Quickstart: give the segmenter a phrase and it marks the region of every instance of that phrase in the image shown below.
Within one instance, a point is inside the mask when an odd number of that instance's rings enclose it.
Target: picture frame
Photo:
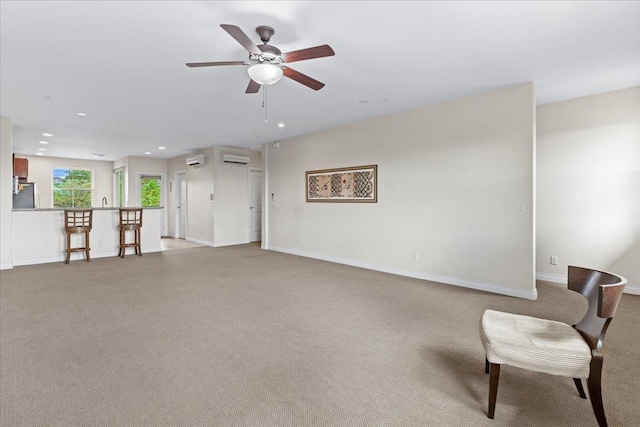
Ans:
[[[363,166],[359,166],[317,170],[307,171],[305,175],[306,202],[326,202],[369,203],[377,203],[377,165],[367,165]]]

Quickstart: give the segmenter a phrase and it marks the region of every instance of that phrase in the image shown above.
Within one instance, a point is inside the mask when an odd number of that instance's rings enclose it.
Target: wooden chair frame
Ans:
[[[568,266],[568,289],[578,292],[588,299],[588,309],[582,320],[573,326],[580,334],[591,349],[590,373],[587,382],[590,400],[595,416],[600,427],[608,427],[602,400],[601,380],[603,363],[603,356],[601,351],[607,329],[617,308],[627,282],[625,278],[611,273],[579,267]],[[490,374],[488,417],[494,419],[500,370],[500,364],[491,363],[485,358],[485,373]],[[581,398],[586,399],[581,379],[573,378],[575,385]]]
[[[90,253],[90,232],[92,228],[92,223],[93,209],[64,209],[64,227],[66,235],[66,255],[65,264],[69,264],[70,258],[72,252],[84,252],[86,257],[87,262],[91,262]],[[71,248],[71,235],[75,233],[82,233],[84,236],[84,247]]]
[[[142,256],[141,245],[141,238],[142,218],[143,208],[119,208],[119,215],[120,246],[119,255],[123,259],[125,255],[125,251],[127,247],[133,247],[135,250],[135,254]],[[130,243],[126,243],[126,231],[134,231],[134,241]]]

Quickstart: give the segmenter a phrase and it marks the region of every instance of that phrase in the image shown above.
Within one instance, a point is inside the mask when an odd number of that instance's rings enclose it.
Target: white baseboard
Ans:
[[[206,246],[215,247],[220,247],[236,245],[243,244],[247,244],[251,242],[248,240],[237,241],[223,242],[213,242],[191,238],[187,237],[189,238],[185,238],[185,241],[195,243]]]
[[[0,270],[11,269],[13,268],[13,264],[11,263],[6,263],[4,264],[0,264]]]
[[[567,285],[567,276],[563,275],[559,275],[546,273],[536,273],[536,279],[542,281],[557,283]],[[640,295],[640,287],[630,286],[627,284],[623,292],[627,294]]]
[[[214,247],[219,247],[230,246],[234,245],[247,244],[251,242],[247,239],[247,240],[238,241],[226,242],[222,242],[214,243]]]
[[[13,265],[15,266],[32,265],[49,263],[64,262],[66,258],[66,255],[61,255],[56,257],[39,258],[16,260],[14,260]],[[113,250],[111,251],[99,252],[95,253],[92,251],[90,255],[92,259],[118,256],[119,250]],[[71,261],[78,260],[85,260],[84,254],[80,253],[72,253],[71,257]],[[162,248],[143,248],[142,251],[143,255],[146,253],[161,252]],[[127,252],[127,256],[132,255]]]
[[[567,276],[547,273],[536,273],[536,280],[537,280],[556,283],[563,284],[567,285]]]
[[[432,275],[414,271],[395,268],[389,266],[367,263],[359,261],[327,256],[320,254],[290,249],[269,246],[268,250],[332,262],[388,273],[430,281],[479,290],[494,293],[533,300],[537,299],[537,290],[527,291],[508,288],[493,284],[478,282],[474,282],[458,279]]]
[[[194,243],[206,246],[214,247],[214,243],[209,241],[202,240],[188,237],[187,238],[186,236],[185,241]]]

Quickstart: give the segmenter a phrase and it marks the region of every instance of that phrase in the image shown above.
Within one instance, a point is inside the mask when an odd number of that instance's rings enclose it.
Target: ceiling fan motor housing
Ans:
[[[256,31],[262,41],[266,44],[269,42],[270,38],[274,35],[275,31],[272,27],[266,26],[257,26]]]

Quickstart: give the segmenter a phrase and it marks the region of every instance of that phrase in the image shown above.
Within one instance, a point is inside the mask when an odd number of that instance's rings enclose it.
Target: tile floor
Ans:
[[[161,247],[163,251],[166,250],[182,249],[189,248],[198,247],[202,246],[202,245],[177,238],[163,237],[161,240]]]

